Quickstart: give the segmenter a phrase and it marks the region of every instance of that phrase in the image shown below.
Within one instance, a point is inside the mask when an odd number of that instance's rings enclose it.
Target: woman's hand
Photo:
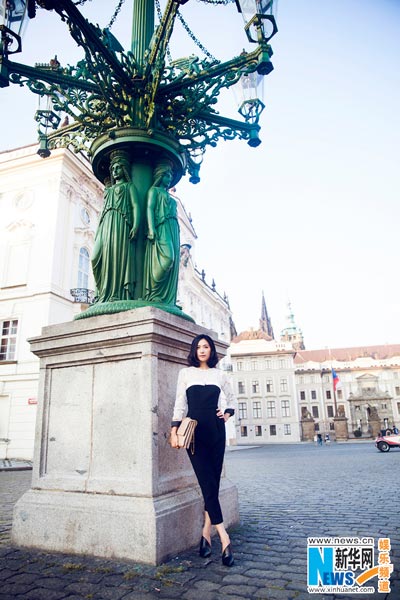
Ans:
[[[171,431],[170,438],[171,447],[175,448],[179,448],[177,432],[176,433],[176,429],[172,429]]]
[[[228,413],[223,413],[221,409],[217,409],[217,413],[216,413],[219,418],[224,419],[224,420],[226,423],[230,416],[230,414]]]

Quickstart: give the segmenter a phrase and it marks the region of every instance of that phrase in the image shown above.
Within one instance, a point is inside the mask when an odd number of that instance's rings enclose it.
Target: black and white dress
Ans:
[[[235,399],[228,375],[224,371],[214,368],[202,369],[195,367],[189,367],[181,370],[178,377],[176,400],[173,415],[172,426],[178,426],[185,415],[198,421],[195,434],[195,452],[187,451],[203,494],[206,512],[207,511],[213,524],[224,522],[218,497],[225,447],[225,421],[216,415],[218,408],[225,413],[234,414]]]

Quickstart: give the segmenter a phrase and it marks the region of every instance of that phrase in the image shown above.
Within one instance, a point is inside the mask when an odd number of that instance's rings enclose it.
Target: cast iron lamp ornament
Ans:
[[[154,27],[154,0],[134,0],[132,43],[131,50],[126,52],[108,28],[102,29],[85,19],[76,6],[87,0],[0,0],[1,35],[0,88],[13,83],[26,87],[46,100],[46,108],[37,111],[36,118],[39,124],[39,155],[46,158],[54,148],[68,147],[76,152],[84,151],[91,160],[95,176],[105,184],[110,178],[117,153],[122,153],[128,175],[105,189],[105,202],[129,188],[132,200],[130,217],[126,215],[126,233],[124,223],[111,224],[111,230],[124,232],[123,256],[119,255],[107,236],[103,215],[96,236],[94,271],[97,288],[97,302],[79,317],[119,311],[146,304],[156,304],[166,310],[185,316],[176,305],[177,271],[179,264],[179,239],[176,234],[173,200],[165,186],[166,177],[156,184],[156,170],[168,164],[169,187],[174,186],[187,171],[193,184],[199,181],[199,169],[207,146],[216,146],[219,140],[244,139],[253,147],[259,146],[259,116],[265,105],[257,98],[244,101],[239,110],[243,121],[222,117],[214,108],[221,90],[235,85],[241,78],[257,73],[261,78],[272,71],[270,39],[277,31],[272,0],[236,0],[237,7],[244,17],[247,37],[257,48],[222,63],[207,53],[205,60],[192,56],[166,63],[169,43],[177,16],[183,21],[179,9],[189,0],[168,0],[163,14],[155,0],[161,18],[158,27]],[[21,51],[20,26],[26,13],[33,18],[37,7],[55,11],[68,27],[71,36],[84,52],[84,58],[73,66],[62,66],[56,56],[49,64],[32,67],[12,61],[8,56]],[[168,204],[170,231],[162,223],[155,227],[149,207],[161,199]],[[162,269],[163,264],[164,292],[153,289]],[[105,256],[107,247],[115,257],[103,267],[99,257]],[[122,286],[110,280],[123,272],[126,280]],[[202,0],[210,2],[228,4],[231,0]],[[124,1],[120,0],[110,26]],[[61,112],[68,116],[59,127]]]

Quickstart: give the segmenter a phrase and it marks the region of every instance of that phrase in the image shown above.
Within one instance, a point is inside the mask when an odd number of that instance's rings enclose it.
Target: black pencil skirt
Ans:
[[[195,450],[193,455],[188,449],[188,454],[202,492],[205,510],[209,515],[212,524],[218,524],[223,522],[223,517],[219,500],[219,490],[226,443],[225,420],[216,416],[220,388],[215,385],[194,385],[187,388],[188,416],[198,421],[195,433]]]

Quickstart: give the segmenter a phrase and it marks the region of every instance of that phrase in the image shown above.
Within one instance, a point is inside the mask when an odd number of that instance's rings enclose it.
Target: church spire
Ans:
[[[274,339],[274,335],[272,326],[270,318],[268,314],[264,295],[264,292],[262,292],[262,304],[261,311],[260,326],[260,330],[267,334],[271,339]]]

